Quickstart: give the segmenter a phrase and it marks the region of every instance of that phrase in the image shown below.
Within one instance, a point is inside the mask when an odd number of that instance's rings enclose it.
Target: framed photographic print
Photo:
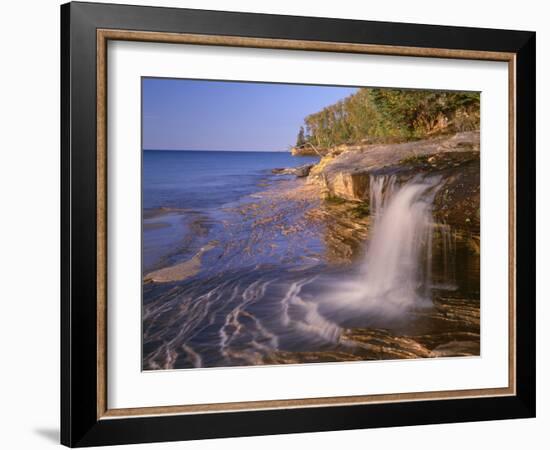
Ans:
[[[535,416],[535,33],[530,32],[69,2],[61,7],[62,110],[62,344],[62,444],[85,446],[531,417]]]

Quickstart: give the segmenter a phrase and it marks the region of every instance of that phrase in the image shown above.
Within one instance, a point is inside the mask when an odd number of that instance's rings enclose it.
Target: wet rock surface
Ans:
[[[313,166],[309,164],[293,169],[274,169],[269,180],[262,181],[262,190],[242,201],[219,210],[211,217],[196,216],[191,225],[193,250],[186,259],[150,274],[144,287],[144,370],[267,364],[285,364],[469,356],[480,355],[479,248],[479,133],[462,133],[456,136],[404,144],[349,147],[340,147]],[[388,189],[388,177],[395,177],[394,196],[401,187],[420,175],[440,178],[437,192],[433,198],[433,222],[429,223],[431,273],[429,301],[421,307],[405,307],[398,317],[378,317],[376,310],[346,309],[347,293],[340,290],[340,282],[354,280],[360,289],[367,282],[362,267],[376,224],[376,215],[370,205],[371,177],[387,177],[382,189]],[[415,262],[424,268],[427,257]],[[384,311],[384,298],[380,298],[380,311]],[[387,261],[373,261],[382,267]],[[325,296],[331,288],[334,295]]]
[[[365,146],[349,146],[344,152],[340,147],[336,153],[330,153],[311,169],[307,181],[320,186],[326,198],[335,198],[355,202],[368,203],[370,191],[370,180],[373,175],[396,176],[401,183],[421,174],[426,175],[441,176],[445,185],[438,191],[434,204],[434,214],[438,219],[456,227],[474,231],[479,228],[479,205],[480,201],[479,186],[480,169],[479,160],[479,132],[465,132],[448,137],[398,144],[371,145]]]
[[[332,362],[445,357],[468,356],[478,356],[480,352],[480,327],[479,300],[473,299],[451,298],[440,297],[435,299],[433,307],[410,313],[410,320],[402,331],[383,328],[351,328],[343,331],[336,349],[328,351],[302,352],[275,352],[264,359],[265,363],[291,364],[312,362]]]

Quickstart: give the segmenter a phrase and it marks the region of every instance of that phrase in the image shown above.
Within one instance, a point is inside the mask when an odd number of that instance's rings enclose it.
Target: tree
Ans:
[[[303,126],[301,126],[297,137],[296,146],[299,147],[303,146],[306,142],[304,130]]]
[[[457,92],[385,88],[360,88],[357,92],[336,103],[306,117],[298,135],[297,145],[313,144],[318,148],[329,148],[338,144],[359,142],[365,139],[382,142],[391,142],[428,137],[440,132],[451,132],[479,129],[479,92]]]

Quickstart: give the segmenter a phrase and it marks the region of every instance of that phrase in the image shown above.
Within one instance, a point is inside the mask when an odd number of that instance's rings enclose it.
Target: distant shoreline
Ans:
[[[185,149],[142,149],[143,152],[198,152],[221,153],[287,153],[291,154],[291,150],[267,151],[268,150],[207,150]]]

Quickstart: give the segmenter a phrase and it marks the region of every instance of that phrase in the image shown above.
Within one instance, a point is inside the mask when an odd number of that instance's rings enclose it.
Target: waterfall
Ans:
[[[360,297],[368,305],[400,309],[421,305],[430,302],[433,229],[432,205],[440,181],[440,177],[416,177],[398,187],[395,176],[370,176],[370,203],[373,226],[371,237],[361,269]]]
[[[363,257],[356,272],[349,277],[329,280],[323,288],[324,292],[316,297],[322,305],[321,311],[331,317],[338,317],[341,321],[352,320],[356,317],[366,317],[375,321],[402,317],[411,309],[432,306],[432,290],[456,290],[456,235],[450,226],[444,223],[436,223],[432,213],[436,194],[444,184],[441,176],[418,176],[402,183],[395,175],[370,175],[370,209],[371,221],[370,238]]]
[[[395,189],[396,181],[396,176],[392,175],[388,177],[384,175],[378,176],[370,176],[370,201],[369,206],[371,213],[374,217],[379,217],[381,214],[388,199],[392,197]]]
[[[441,271],[439,279],[433,284],[440,289],[456,289],[456,235],[448,224],[438,224],[437,226],[439,243],[441,247],[439,260],[441,261]]]

